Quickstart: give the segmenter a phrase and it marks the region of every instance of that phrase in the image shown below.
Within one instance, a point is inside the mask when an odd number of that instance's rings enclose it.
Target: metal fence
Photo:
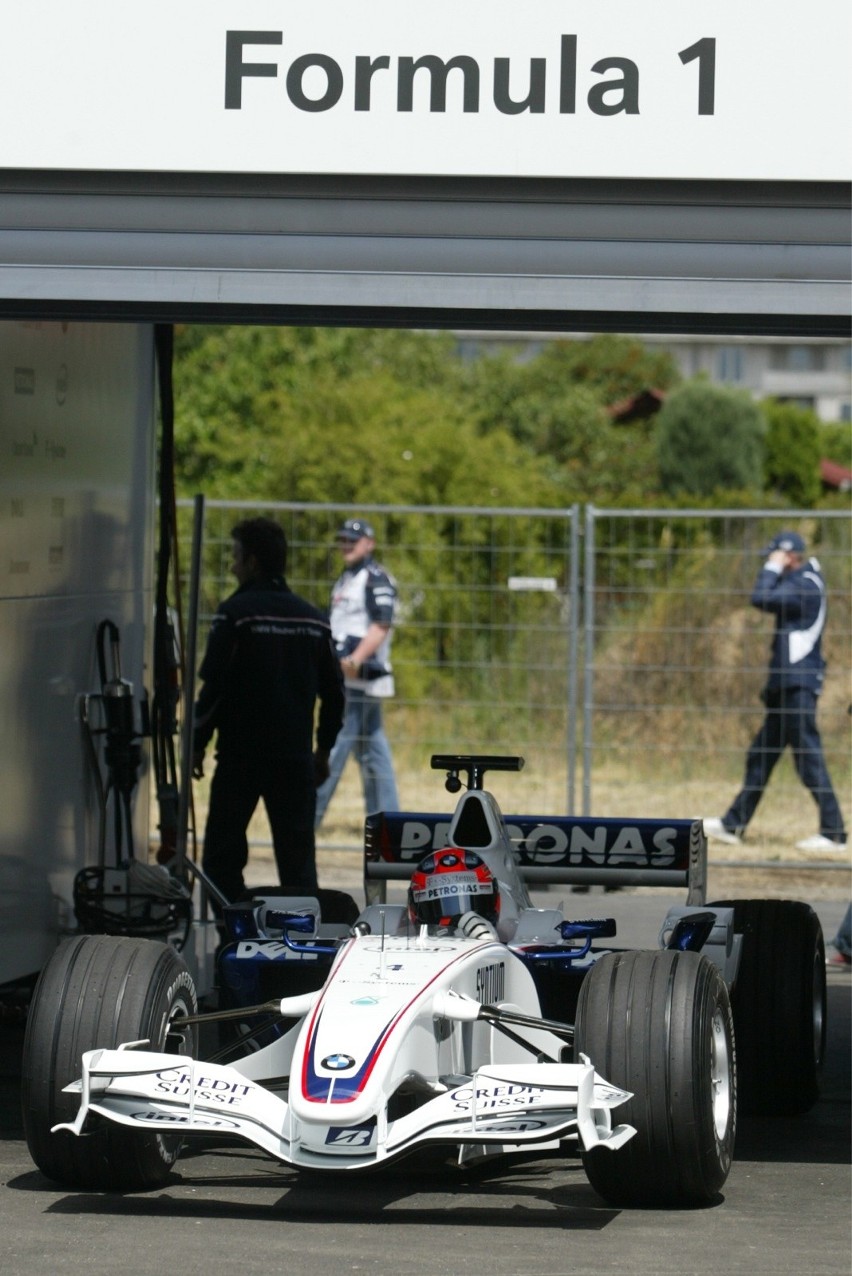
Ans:
[[[290,548],[288,580],[293,589],[323,608],[340,567],[333,536],[341,521],[355,513],[367,515],[377,530],[377,556],[398,580],[400,604],[392,651],[398,694],[385,709],[403,808],[442,809],[446,799],[428,761],[433,752],[517,753],[527,758],[523,777],[499,780],[503,808],[548,813],[681,816],[721,814],[739,782],[744,750],[761,719],[760,696],[773,621],[748,605],[762,547],[781,526],[800,529],[821,561],[831,597],[825,646],[830,666],[819,715],[826,755],[845,814],[850,811],[849,718],[852,623],[850,513],[831,511],[541,509],[275,504],[211,501],[206,504],[199,644],[218,600],[234,589],[228,574],[231,527],[242,517],[265,513],[283,523]],[[814,806],[783,763],[764,825],[766,839],[784,843],[814,830]],[[363,813],[358,777],[352,762],[327,816],[330,838],[357,841]],[[183,564],[189,563],[191,502],[179,502]]]
[[[850,653],[852,638],[850,516],[848,512],[714,510],[619,510],[587,508],[583,584],[583,810],[613,815],[646,814],[721,815],[740,786],[745,750],[764,716],[759,694],[765,682],[773,619],[749,605],[750,594],[769,539],[784,526],[799,530],[819,560],[827,582],[829,602],[828,625],[823,645],[829,666],[818,715],[826,756],[847,820],[850,807]],[[785,758],[755,815],[753,838],[773,853],[790,849],[798,838],[816,831],[816,809]]]

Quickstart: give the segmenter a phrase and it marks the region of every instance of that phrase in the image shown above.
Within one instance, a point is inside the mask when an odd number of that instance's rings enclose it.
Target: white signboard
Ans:
[[[852,4],[845,0],[675,0],[349,0],[144,0],[8,0],[0,9],[3,69],[0,79],[0,167],[107,170],[829,180],[850,178]]]

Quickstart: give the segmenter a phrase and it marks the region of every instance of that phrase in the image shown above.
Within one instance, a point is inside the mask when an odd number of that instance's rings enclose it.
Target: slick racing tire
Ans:
[[[164,1183],[180,1152],[180,1136],[138,1131],[93,1116],[81,1137],[66,1131],[51,1133],[53,1125],[73,1120],[80,1104],[80,1094],[62,1092],[64,1087],[81,1076],[81,1057],[88,1050],[148,1039],[152,1050],[194,1054],[193,1027],[178,1028],[177,1018],[197,1012],[196,994],[191,974],[173,948],[159,941],[98,935],[71,938],[58,948],[39,978],[29,1012],[24,1047],[22,1098],[25,1135],[32,1159],[45,1176],[68,1188],[138,1192]]]
[[[736,1129],[736,1080],[732,1014],[727,989],[714,964],[695,952],[637,951],[608,954],[597,961],[581,987],[576,1020],[574,1057],[587,1056],[603,1079],[632,1093],[633,1097],[614,1111],[615,1120],[633,1125],[637,1133],[617,1151],[599,1147],[581,1154],[591,1186],[607,1201],[617,1206],[678,1207],[708,1204],[717,1198],[730,1170]]]
[[[731,995],[737,1046],[740,1112],[744,1115],[787,1116],[807,1112],[818,1098],[826,1041],[826,993],[825,948],[820,921],[811,907],[803,902],[779,900],[733,900],[716,905],[734,908],[734,931],[742,936],[741,958]]]

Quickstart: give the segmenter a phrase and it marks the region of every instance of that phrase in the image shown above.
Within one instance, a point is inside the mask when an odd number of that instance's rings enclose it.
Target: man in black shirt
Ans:
[[[193,775],[202,776],[205,747],[217,731],[216,766],[211,785],[202,867],[228,900],[238,900],[244,889],[243,871],[248,860],[247,825],[261,797],[270,821],[280,882],[289,894],[313,894],[317,888],[314,829],[316,787],[328,776],[328,758],[344,717],[343,677],[323,613],[290,591],[284,578],[287,548],[284,530],[271,519],[246,519],[233,529],[233,572],[240,587],[217,608],[199,675],[204,685],[197,700],[193,754]],[[312,744],[316,699],[320,699],[315,751]]]

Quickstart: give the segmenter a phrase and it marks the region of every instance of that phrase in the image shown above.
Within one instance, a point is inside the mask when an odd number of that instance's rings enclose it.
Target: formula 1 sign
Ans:
[[[789,0],[516,0],[310,0],[149,0],[133,6],[113,0],[29,0],[0,9],[4,69],[0,84],[0,168],[161,171],[842,180],[850,178],[849,0],[813,0],[805,8]]]

